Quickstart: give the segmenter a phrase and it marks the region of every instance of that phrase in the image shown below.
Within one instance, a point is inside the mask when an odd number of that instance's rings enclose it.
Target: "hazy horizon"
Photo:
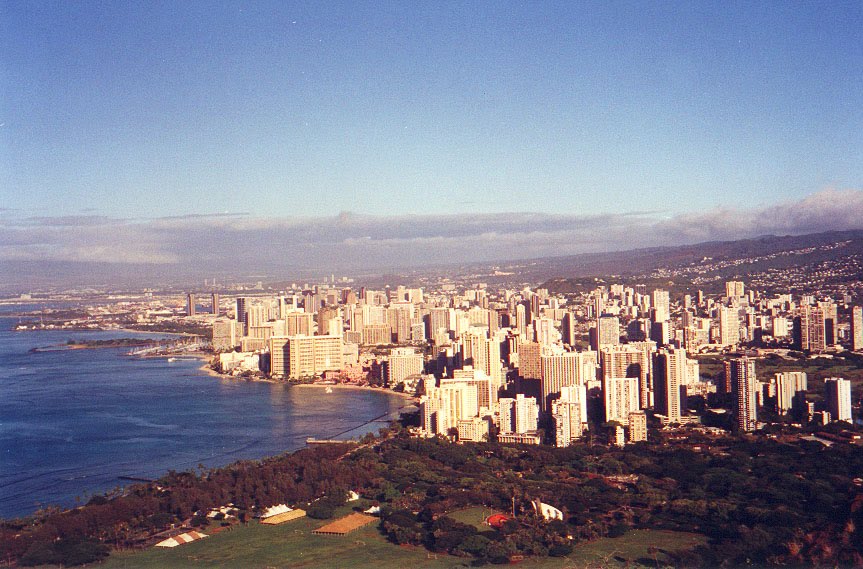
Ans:
[[[96,264],[120,281],[135,273],[169,278],[197,274],[373,271],[451,263],[491,262],[863,227],[863,4],[835,2],[767,5],[706,3],[646,4],[610,2],[508,4],[331,2],[327,3],[103,4],[81,3],[13,3],[0,6],[0,257],[10,282],[83,276]]]

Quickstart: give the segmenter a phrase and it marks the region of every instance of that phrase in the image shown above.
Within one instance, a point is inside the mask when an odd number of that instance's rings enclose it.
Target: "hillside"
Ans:
[[[811,288],[849,286],[863,277],[863,231],[855,230],[792,236],[766,236],[738,241],[712,242],[670,248],[637,250],[599,255],[583,255],[533,261],[525,268],[553,292],[567,293],[580,291],[594,282],[593,278],[615,276],[617,282],[651,284],[667,286],[669,282],[678,287],[697,287],[709,291],[717,291],[725,280],[745,278],[758,288],[791,290],[804,284]]]

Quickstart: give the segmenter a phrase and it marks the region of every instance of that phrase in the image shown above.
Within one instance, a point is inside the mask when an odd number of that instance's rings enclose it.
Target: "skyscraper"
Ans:
[[[638,378],[610,377],[612,378],[604,378],[602,383],[605,407],[605,420],[608,422],[613,421],[617,421],[623,424],[627,423],[629,414],[631,412],[639,410],[638,385]]]
[[[543,352],[543,348],[540,344],[533,342],[521,342],[518,348],[518,362],[519,360],[518,372],[521,377],[525,379],[541,379],[541,356]]]
[[[316,316],[311,314],[302,313],[304,316],[313,317],[317,325],[317,335],[328,335],[331,329],[330,322],[340,318],[340,313],[337,307],[327,305],[320,308]],[[341,330],[339,330],[337,334],[341,334]]]
[[[613,377],[631,377],[638,378],[638,394],[639,408],[645,408],[651,406],[652,378],[652,354],[655,348],[655,343],[651,341],[635,342],[619,346],[605,347],[599,354],[602,380]]]
[[[533,322],[534,340],[541,345],[549,345],[553,344],[555,332],[554,321],[549,318],[536,318]]]
[[[755,430],[757,425],[756,391],[757,385],[754,360],[745,357],[725,362],[726,375],[731,385],[731,391],[734,395],[735,407],[735,421],[738,430],[746,432]]]
[[[500,434],[523,434],[537,429],[538,409],[536,399],[532,397],[525,397],[524,394],[517,394],[515,398],[501,398],[498,403],[499,411],[499,424]]]
[[[311,336],[314,332],[314,324],[315,320],[313,314],[302,312],[289,312],[284,315],[286,336],[302,335]]]
[[[477,390],[477,399],[479,407],[489,410],[495,409],[498,401],[498,385],[493,382],[492,379],[481,370],[468,366],[462,369],[457,369],[453,371],[453,378],[443,378],[439,381],[441,386],[455,382],[459,382],[475,386]]]
[[[687,384],[687,369],[688,359],[684,350],[680,349],[664,350],[654,355],[653,361],[654,379],[654,389],[655,409],[658,414],[664,415],[669,423],[679,423],[682,415],[681,387]]]
[[[726,293],[726,297],[731,298],[739,298],[744,296],[745,290],[744,283],[739,281],[728,281],[725,283]]]
[[[591,330],[591,349],[598,351],[604,346],[612,346],[619,345],[620,341],[620,327],[619,318],[612,316],[602,316],[596,319],[596,327]]]
[[[720,339],[719,344],[723,346],[736,346],[740,339],[740,325],[738,312],[736,308],[724,306],[719,306],[719,329]]]
[[[851,330],[852,350],[856,351],[863,350],[863,307],[859,306],[855,306],[852,308],[851,321]]]
[[[837,342],[837,334],[838,314],[837,305],[831,301],[819,302],[819,308],[821,308],[823,314],[824,330],[824,341],[825,347],[834,346]]]
[[[800,309],[797,317],[794,318],[794,340],[795,346],[798,350],[818,352],[826,350],[826,336],[824,310],[820,307],[808,305],[803,305]]]
[[[528,311],[524,304],[519,303],[516,307],[515,313],[516,317],[516,325],[523,338],[529,337],[528,333],[529,321]]]
[[[572,347],[576,342],[576,320],[573,312],[567,311],[561,320],[562,339],[563,343]],[[860,338],[863,338],[862,334]]]
[[[250,299],[245,297],[238,297],[236,300],[236,319],[240,326],[239,333],[244,336],[247,332],[248,322],[248,314],[247,310],[250,305]]]
[[[584,425],[586,421],[586,402],[585,387],[581,386],[564,387],[560,398],[551,403],[551,412],[555,428],[555,443],[557,447],[566,447],[582,436]]]
[[[271,359],[271,375],[291,379],[296,379],[318,375],[326,371],[343,369],[343,342],[341,336],[299,336],[274,336],[269,339],[269,344]]]
[[[669,292],[664,290],[657,289],[652,292],[653,320],[655,322],[662,322],[668,320],[670,316],[670,303]]]
[[[566,352],[568,353],[541,356],[541,390],[540,411],[548,411],[551,401],[559,396],[563,387],[578,384],[581,376],[581,361],[580,354],[576,352]]]
[[[424,360],[423,355],[415,352],[413,348],[395,348],[391,350],[385,366],[386,374],[386,385],[393,387],[411,375],[421,374],[424,366]]]
[[[650,332],[650,340],[654,341],[660,347],[664,347],[670,343],[672,332],[670,321],[666,320],[667,321],[652,322]]]
[[[470,366],[481,371],[491,379],[495,389],[503,384],[503,377],[501,371],[501,362],[500,341],[499,337],[486,338],[485,333],[469,332],[462,335],[460,340],[461,348],[461,366]],[[483,330],[474,328],[473,330]]]
[[[238,323],[232,319],[221,318],[215,320],[213,324],[213,329],[212,346],[215,351],[232,351],[235,347],[239,345],[237,334]]]
[[[439,387],[432,385],[426,386],[426,394],[420,399],[420,409],[421,427],[424,433],[429,436],[448,434],[449,429],[457,428],[459,421],[471,419],[478,416],[479,411],[476,386],[461,382],[451,382]]]
[[[211,296],[211,313],[217,316],[220,312],[220,298],[219,294],[214,292]]]
[[[192,316],[196,315],[196,297],[194,293],[188,293],[187,298],[186,308],[186,312],[187,316]]]
[[[774,382],[776,386],[777,410],[780,413],[784,413],[790,410],[794,407],[794,402],[799,393],[807,391],[807,373],[800,371],[792,371],[790,372],[776,373],[774,377]]]
[[[825,402],[827,409],[830,413],[832,420],[850,422],[852,421],[851,397],[851,386],[850,381],[842,378],[829,378],[825,380]]]
[[[454,310],[447,308],[438,307],[434,308],[431,308],[428,315],[428,323],[427,338],[435,338],[437,333],[442,330],[448,333],[453,327],[451,322],[454,318]]]

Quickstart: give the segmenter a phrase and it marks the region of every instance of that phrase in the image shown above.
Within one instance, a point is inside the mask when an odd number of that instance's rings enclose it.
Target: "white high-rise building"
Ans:
[[[627,422],[629,413],[635,411],[639,410],[638,378],[614,377],[603,378],[603,391],[605,406],[605,417],[607,422],[613,421],[617,421],[624,425]]]
[[[855,306],[852,308],[851,319],[851,330],[852,350],[856,351],[863,350],[863,307],[859,306]]]
[[[583,431],[583,425],[579,418],[581,406],[584,404],[577,402],[554,400],[551,407],[553,420],[555,428],[555,445],[560,448],[567,447],[574,441],[582,437]]]
[[[788,319],[784,317],[780,316],[774,316],[772,319],[772,336],[777,339],[787,338],[789,332]]]
[[[453,370],[453,379],[447,378],[441,378],[441,385],[450,383],[459,382],[475,386],[477,390],[478,405],[482,409],[495,410],[498,399],[498,387],[487,374],[482,371],[471,366],[465,366],[464,368]]]
[[[423,372],[424,362],[423,355],[417,353],[411,348],[393,348],[386,362],[386,383],[390,386],[394,386],[401,382],[407,377],[411,375],[421,374]]]
[[[669,423],[679,423],[684,410],[681,400],[681,388],[687,384],[688,359],[685,350],[679,349],[663,350],[654,356],[653,364],[654,374],[655,409],[657,413],[663,415]]]
[[[420,399],[420,407],[421,427],[424,433],[429,436],[440,435],[448,435],[450,429],[457,429],[460,421],[469,420],[479,415],[479,410],[476,386],[461,382],[450,382],[437,387],[430,385],[426,387],[426,394]]]
[[[825,380],[825,403],[830,414],[832,420],[850,422],[852,421],[851,395],[851,382],[842,378],[829,378]]]
[[[315,321],[314,314],[297,311],[295,312],[286,312],[283,316],[285,323],[285,336],[303,335],[310,336],[314,334],[315,330]]]
[[[556,439],[556,446],[565,447],[582,436],[584,428],[587,423],[586,390],[585,385],[573,385],[562,388],[560,398],[553,401],[551,405],[551,413],[555,427]]]
[[[652,402],[653,373],[652,364],[652,355],[655,350],[656,344],[650,340],[643,342],[635,342],[619,346],[606,347],[599,353],[600,359],[601,373],[603,380],[613,377],[638,377],[638,400],[641,409],[651,406]]]
[[[289,379],[296,379],[318,375],[326,371],[341,370],[343,366],[343,342],[341,336],[274,336],[268,339],[271,358],[271,375],[275,377],[283,377]]]
[[[719,306],[719,344],[723,346],[736,346],[740,338],[740,325],[739,321],[738,310],[732,307]]]
[[[664,290],[657,289],[652,292],[653,320],[655,322],[662,322],[667,321],[670,317],[670,301],[669,292]]]
[[[540,411],[546,411],[551,400],[558,397],[563,387],[578,384],[582,374],[581,359],[579,353],[573,352],[541,356],[541,392]]]
[[[212,346],[215,351],[232,351],[235,347],[239,345],[238,334],[238,329],[242,330],[242,325],[235,320],[231,319],[219,318],[213,322],[213,327]]]
[[[478,328],[471,328],[469,332],[464,334],[460,338],[462,367],[470,366],[481,371],[492,380],[493,385],[498,388],[504,384],[504,376],[502,370],[500,345],[501,341],[499,334],[493,334],[491,338],[486,337],[485,330]]]
[[[798,392],[805,392],[807,389],[807,373],[800,371],[790,372],[776,373],[773,380],[776,388],[777,408],[778,412],[783,413],[792,409],[794,399]]]
[[[524,394],[517,394],[515,398],[501,398],[498,403],[499,428],[501,434],[521,434],[536,431],[538,423],[539,409],[535,398],[531,397],[525,397]]]
[[[533,321],[534,334],[534,338],[536,342],[542,345],[552,345],[558,337],[557,331],[554,325],[554,321],[550,318],[538,318]]]
[[[620,341],[620,325],[619,318],[612,316],[602,316],[596,319],[596,326],[592,333],[592,348],[600,351],[603,347],[619,345]]]
[[[459,441],[463,441],[480,442],[487,441],[490,433],[490,417],[477,417],[460,420],[457,425],[458,435]]]
[[[743,282],[737,281],[728,281],[725,283],[726,293],[726,297],[731,298],[742,298],[745,294],[745,287]]]

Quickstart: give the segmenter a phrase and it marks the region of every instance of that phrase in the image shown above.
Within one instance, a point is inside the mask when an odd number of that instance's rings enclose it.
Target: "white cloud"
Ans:
[[[794,234],[863,227],[863,191],[826,189],[801,199],[762,208],[728,208],[662,218],[656,211],[599,215],[574,215],[526,213],[432,216],[418,215],[386,217],[343,212],[327,218],[256,218],[245,215],[191,215],[153,219],[119,219],[84,215],[0,220],[0,261],[28,261],[97,262],[131,265],[181,265],[185,268],[264,271],[273,274],[293,268],[319,268],[323,270],[392,268],[452,262],[491,261],[574,254],[744,238],[767,234]]]

